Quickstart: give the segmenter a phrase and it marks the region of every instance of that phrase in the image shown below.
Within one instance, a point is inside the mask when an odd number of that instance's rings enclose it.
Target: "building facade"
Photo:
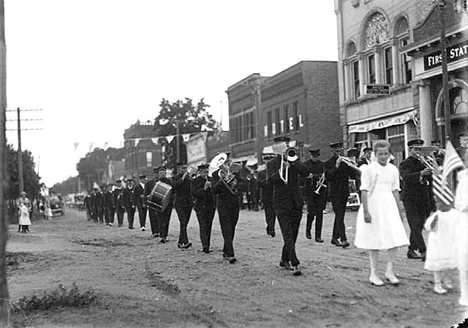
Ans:
[[[443,122],[440,115],[440,94],[443,88],[441,66],[432,62],[440,59],[440,22],[439,7],[434,1],[425,1],[347,0],[335,0],[335,12],[337,16],[338,38],[338,65],[340,112],[340,119],[344,143],[349,147],[371,146],[375,140],[384,139],[391,141],[396,164],[406,157],[407,151],[406,142],[412,138],[421,137],[429,146],[431,141],[444,139],[444,134],[441,129]],[[447,40],[459,54],[448,64],[451,115],[450,122],[453,132],[451,138],[454,145],[458,142],[455,137],[456,133],[466,128],[466,87],[467,57],[460,54],[465,48],[467,31],[466,14],[463,10],[457,11],[455,4],[462,1],[448,0],[444,16]]]
[[[337,63],[330,61],[302,61],[271,77],[264,77],[257,73],[251,75],[228,88],[230,127],[230,140],[232,158],[246,160],[249,164],[260,163],[262,154],[267,152],[275,137],[288,136],[295,142],[295,147],[299,150],[301,157],[308,158],[308,152],[304,152],[305,147],[321,148],[323,156],[328,156],[330,142],[337,141],[340,131]]]

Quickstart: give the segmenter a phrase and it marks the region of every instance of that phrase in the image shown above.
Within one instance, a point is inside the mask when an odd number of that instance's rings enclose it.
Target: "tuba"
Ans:
[[[209,167],[214,170],[220,169],[218,173],[220,179],[225,186],[231,194],[236,195],[238,190],[237,189],[237,179],[231,169],[231,165],[226,164],[227,158],[227,154],[222,153],[215,156],[211,161]]]

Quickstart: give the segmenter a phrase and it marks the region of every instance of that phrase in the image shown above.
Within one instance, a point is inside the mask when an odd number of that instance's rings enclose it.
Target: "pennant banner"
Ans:
[[[183,137],[183,141],[185,142],[189,141],[190,137],[190,134],[183,134],[182,137]]]

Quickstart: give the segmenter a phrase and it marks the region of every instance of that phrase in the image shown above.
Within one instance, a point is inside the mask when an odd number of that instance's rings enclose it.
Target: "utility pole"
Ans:
[[[10,311],[9,296],[6,271],[6,247],[8,235],[6,214],[5,201],[5,195],[4,182],[6,179],[6,96],[6,48],[5,33],[4,0],[0,0],[0,328],[5,327],[10,327]]]
[[[18,106],[17,110],[17,114],[18,144],[18,152],[17,150],[18,156],[18,169],[19,189],[19,193],[21,193],[24,189],[23,168],[22,158],[21,137],[21,124],[20,109]]]
[[[442,136],[441,141],[443,147],[445,147],[447,139],[451,139],[451,132],[450,109],[450,102],[448,84],[448,74],[447,61],[446,40],[446,36],[445,21],[444,16],[446,4],[445,0],[439,0],[438,4],[440,17],[440,39],[441,49],[442,65],[441,63],[442,73],[443,101],[444,110],[445,136]]]

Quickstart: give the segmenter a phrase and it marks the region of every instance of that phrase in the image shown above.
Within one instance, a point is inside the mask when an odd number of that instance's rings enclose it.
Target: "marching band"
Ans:
[[[372,148],[366,147],[361,150],[362,154],[356,161],[349,150],[346,158],[343,154],[343,146],[341,142],[330,143],[332,155],[327,161],[320,161],[320,148],[309,147],[310,159],[303,162],[299,160],[299,151],[294,147],[290,147],[290,138],[278,137],[272,147],[273,153],[264,155],[265,165],[241,170],[244,166],[231,160],[228,153],[217,154],[209,163],[200,164],[197,168],[189,168],[186,163],[178,163],[178,174],[171,178],[166,177],[167,169],[163,166],[154,169],[155,177],[147,181],[146,176],[139,176],[139,183],[134,188],[132,179],[127,179],[123,188],[121,179],[116,181],[116,185],[102,186],[103,194],[96,185],[87,202],[88,220],[113,225],[115,212],[119,228],[123,225],[124,214],[127,213],[128,228],[133,229],[133,217],[138,210],[141,231],[146,231],[146,213],[148,213],[152,237],[159,238],[161,243],[167,242],[169,223],[173,206],[176,210],[180,224],[178,247],[185,250],[193,245],[188,241],[187,228],[193,208],[199,224],[199,236],[203,253],[210,253],[213,221],[217,210],[224,243],[222,257],[232,264],[237,262],[234,250],[234,238],[246,187],[259,190],[255,205],[248,209],[264,209],[266,231],[269,236],[275,237],[275,224],[277,218],[283,239],[283,244],[279,266],[291,271],[294,276],[303,274],[295,248],[304,208],[307,214],[305,237],[312,240],[312,225],[315,220],[314,239],[316,243],[324,243],[322,236],[323,216],[327,202],[331,202],[334,214],[334,221],[331,244],[344,248],[351,246],[346,237],[345,216],[350,190],[350,180],[354,180],[359,190],[361,174],[370,168],[373,162]],[[436,211],[434,198],[454,203],[455,195],[447,186],[438,190],[434,189],[434,182],[441,178],[444,151],[436,147],[427,156],[421,152],[424,141],[419,139],[408,141],[409,157],[401,162],[398,169],[401,187],[401,198],[410,228],[409,245],[407,255],[408,259],[426,259],[427,248],[422,233],[427,218]],[[466,172],[466,151],[463,158]],[[245,199],[252,200],[253,195],[248,195]]]

